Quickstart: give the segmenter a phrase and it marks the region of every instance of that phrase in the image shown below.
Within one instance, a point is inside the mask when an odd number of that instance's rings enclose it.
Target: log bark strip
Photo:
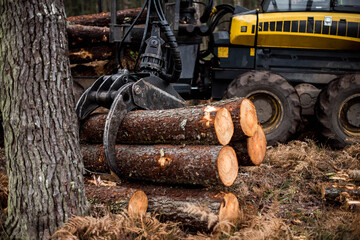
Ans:
[[[322,198],[328,200],[333,201],[337,201],[341,202],[347,198],[360,198],[360,187],[358,186],[349,185],[341,186],[337,184],[323,184],[321,188],[321,192]]]
[[[109,26],[110,22],[110,12],[104,12],[104,13],[85,15],[68,17],[66,20],[67,20],[68,24],[77,24],[91,26],[98,26],[100,27]],[[121,10],[117,11],[117,22],[118,24],[122,23],[126,20],[130,20],[130,22],[132,22],[140,12],[141,8],[137,8],[135,9],[131,9]],[[146,8],[143,13],[140,18],[139,18],[137,23],[140,24],[145,22],[146,16]]]
[[[233,194],[216,191],[210,191],[202,189],[188,189],[176,187],[169,187],[149,184],[145,185],[133,184],[122,182],[120,186],[97,186],[93,184],[85,184],[85,190],[88,198],[91,203],[97,203],[107,205],[112,213],[119,213],[122,209],[127,207],[132,194],[138,191],[142,191],[147,195],[148,201],[148,212],[158,213],[161,221],[171,221],[181,223],[183,227],[193,232],[200,231],[210,232],[218,221],[232,221],[239,217],[239,204],[237,199]]]
[[[109,44],[109,27],[84,26],[82,25],[74,24],[76,25],[68,25],[66,28],[68,36],[69,47],[70,49],[82,47],[92,47],[96,45],[104,45]]]
[[[214,145],[220,144],[225,145],[229,143],[233,135],[234,129],[231,114],[224,108],[214,107],[210,105],[203,107],[192,107],[164,110],[146,110],[129,112],[120,127],[117,137],[117,143],[138,144],[210,144]],[[103,134],[106,118],[106,114],[101,115],[93,115],[84,122],[81,128],[80,136],[81,142],[96,143],[101,143],[103,140]]]
[[[125,178],[162,183],[175,184],[202,185],[206,186],[220,184],[227,186],[231,186],[237,177],[238,169],[238,164],[235,153],[232,147],[226,146],[190,146],[154,145],[156,146],[148,145],[143,146],[131,145],[116,145],[117,157],[117,165],[121,174],[120,178]],[[95,159],[87,159],[86,157],[91,155],[84,154],[84,163],[86,168],[92,171],[96,171],[99,169],[91,169],[91,163],[95,161],[94,165],[101,166],[103,153],[101,152],[101,157],[91,157]],[[97,146],[82,145],[82,149],[83,153],[92,152],[94,148],[100,148]]]

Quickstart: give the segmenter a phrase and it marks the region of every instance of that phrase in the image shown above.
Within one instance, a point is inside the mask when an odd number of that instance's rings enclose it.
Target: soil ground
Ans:
[[[115,239],[121,236],[127,236],[127,239],[261,239],[360,239],[360,213],[347,211],[341,205],[327,202],[321,198],[320,189],[321,183],[342,181],[331,179],[338,171],[352,169],[360,169],[360,143],[338,150],[333,150],[306,139],[302,141],[298,140],[286,144],[268,148],[265,160],[259,167],[240,167],[238,178],[230,188],[218,188],[217,190],[229,191],[235,193],[240,203],[241,214],[235,226],[219,227],[209,234],[199,233],[190,233],[185,229],[181,229],[175,222],[160,223],[155,215],[149,214],[145,216],[140,226],[138,220],[129,218],[126,214],[114,215],[110,213],[99,219],[92,217],[72,219],[60,232],[60,239],[96,239],[102,237],[102,239]],[[4,220],[6,209],[7,187],[7,180],[4,174],[4,150],[0,148],[0,169],[2,173],[0,181],[0,205],[2,209],[0,217],[0,221]],[[84,231],[89,233],[84,236]]]

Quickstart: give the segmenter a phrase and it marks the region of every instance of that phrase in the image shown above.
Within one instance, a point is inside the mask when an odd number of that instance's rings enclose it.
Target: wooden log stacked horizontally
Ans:
[[[127,208],[129,216],[139,216],[147,211],[159,214],[160,220],[179,222],[187,229],[194,232],[200,231],[207,232],[211,231],[216,224],[220,221],[235,221],[239,216],[239,204],[237,198],[231,193],[226,193],[218,191],[211,191],[204,189],[187,189],[179,187],[171,187],[147,184],[147,185],[131,184],[123,181],[120,186],[104,186],[87,183],[85,185],[86,195],[90,202],[99,204],[103,204],[109,208],[112,213],[119,213],[123,208]]]
[[[187,107],[169,110],[136,111],[128,113],[119,129],[117,136],[117,164],[122,177],[165,183],[201,185],[213,185],[221,182],[226,186],[230,186],[236,178],[238,165],[245,163],[255,165],[261,164],[266,150],[266,141],[262,129],[257,123],[253,124],[252,119],[257,119],[253,104],[247,99],[237,99],[204,106]],[[80,138],[83,143],[102,143],[106,114],[97,114],[86,120],[82,125],[80,133]],[[106,170],[105,161],[102,146],[83,145],[84,162],[86,167],[97,172]],[[247,129],[254,136],[247,136],[243,129]],[[230,145],[234,145],[237,151],[233,149]]]
[[[97,66],[97,61],[104,60],[110,60],[115,58],[115,45],[109,43],[109,38],[110,14],[109,12],[103,13],[69,17],[67,19],[67,31],[69,46],[69,55],[71,64],[79,64],[94,63],[90,65]],[[118,24],[125,23],[131,23],[141,11],[140,7],[135,9],[130,9],[117,11],[117,18]],[[140,24],[144,23],[146,15],[146,9],[136,23]],[[84,67],[86,70],[89,66]]]
[[[166,110],[145,110],[129,112],[123,121],[117,134],[116,145],[117,156],[116,165],[121,179],[129,179],[148,184],[152,182],[164,184],[179,185],[207,186],[216,185],[231,186],[238,175],[238,160],[256,165],[260,164],[264,157],[266,148],[266,141],[262,129],[257,123],[255,107],[250,100],[241,98],[205,105]],[[239,208],[237,200],[232,194],[221,194],[216,197],[216,204],[212,201],[208,191],[196,189],[176,189],[177,193],[171,191],[172,195],[159,197],[143,190],[148,197],[148,207],[149,211],[159,210],[161,215],[170,215],[166,219],[181,221],[200,229],[211,229],[217,221],[232,219],[228,216],[237,213]],[[80,136],[85,167],[91,171],[98,172],[109,172],[101,143],[107,114],[93,114],[81,124]],[[203,191],[204,197],[195,198],[194,202],[200,203],[208,201],[206,206],[216,206],[209,216],[215,216],[216,221],[210,224],[206,222],[209,227],[205,228],[200,215],[201,211],[196,213],[196,208],[187,208],[192,201],[189,197]],[[107,202],[108,198],[106,192],[101,201],[97,198],[102,203]],[[115,201],[121,194],[111,195],[116,197],[110,201]],[[242,150],[236,152],[232,146]],[[145,202],[134,206],[145,206]],[[145,201],[146,197],[140,197],[141,201]],[[88,187],[90,198],[92,190]],[[226,208],[234,208],[232,211]],[[220,207],[222,201],[224,206]],[[128,191],[124,189],[118,191]]]

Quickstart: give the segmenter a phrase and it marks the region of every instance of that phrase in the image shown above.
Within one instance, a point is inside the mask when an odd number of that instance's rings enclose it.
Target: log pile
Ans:
[[[204,231],[211,231],[216,223],[223,220],[232,221],[238,217],[239,205],[235,196],[225,190],[233,184],[238,175],[238,166],[244,164],[259,165],[264,158],[266,149],[266,140],[262,128],[257,122],[255,107],[248,99],[239,98],[205,105],[165,110],[139,110],[128,113],[121,125],[117,134],[116,144],[118,173],[121,180],[121,187],[86,185],[87,197],[93,202],[111,205],[114,210],[125,206],[132,215],[139,215],[147,205],[149,211],[158,213],[166,220],[180,221],[184,226]],[[90,116],[81,124],[80,135],[84,164],[87,169],[94,172],[110,172],[104,154],[102,144],[106,114],[98,113]],[[213,192],[202,187],[220,186],[225,192]],[[134,181],[138,183],[137,187],[133,188],[126,185],[127,181]],[[129,197],[139,190],[144,192],[134,195],[134,200]],[[127,206],[128,201],[132,202]]]
[[[345,209],[351,211],[360,211],[360,186],[357,185],[360,178],[359,179],[360,174],[360,170],[349,170],[345,171],[340,171],[330,178],[338,182],[334,183],[323,183],[321,186],[321,193],[322,199],[326,200],[327,202],[332,203],[342,204]]]
[[[106,74],[110,74],[116,65],[115,56],[116,56],[114,44],[109,43],[109,37],[110,13],[101,13],[96,14],[68,17],[67,20],[67,31],[69,47],[69,55],[73,77],[79,77],[98,76]],[[117,19],[119,24],[132,22],[140,12],[140,8],[133,9],[121,10],[117,11]],[[146,9],[136,23],[140,24],[144,23],[146,15]],[[131,58],[131,54],[127,54],[127,64]]]

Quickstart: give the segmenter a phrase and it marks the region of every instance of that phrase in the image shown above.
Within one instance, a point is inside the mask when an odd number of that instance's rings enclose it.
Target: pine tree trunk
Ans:
[[[231,186],[237,177],[238,169],[238,164],[236,154],[230,146],[212,146],[192,145],[184,146],[162,145],[116,145],[117,156],[116,163],[118,169],[119,177],[145,181],[150,181],[159,183],[176,184],[201,185],[206,186],[220,184],[227,186]],[[82,145],[82,150],[84,153],[84,158],[85,166],[92,171],[98,172],[102,166],[106,170],[107,164],[100,146],[92,145]],[[93,157],[89,160],[85,157]]]
[[[117,213],[121,212],[123,208],[128,208],[131,200],[135,193],[141,190],[147,195],[147,211],[153,213],[158,213],[161,222],[170,221],[181,223],[181,226],[193,232],[202,231],[207,232],[211,231],[215,224],[219,221],[231,221],[235,219],[239,216],[239,205],[238,201],[234,195],[230,193],[226,193],[222,191],[212,191],[204,189],[196,189],[176,187],[170,187],[159,185],[154,185],[148,184],[144,185],[121,182],[120,186],[97,186],[93,184],[85,184],[87,198],[94,204],[103,204],[108,207],[112,213]]]
[[[190,107],[162,110],[142,110],[129,112],[122,123],[119,129],[116,140],[118,143],[135,144],[214,144],[212,145],[220,144],[225,145],[229,143],[233,135],[234,129],[231,114],[224,108],[210,106]],[[80,136],[82,142],[95,143],[101,143],[103,140],[103,133],[106,120],[106,114],[100,115],[93,115],[82,125]]]
[[[1,109],[3,121],[5,144],[5,152],[7,160],[7,173],[9,177],[9,196],[8,215],[5,228],[7,237],[11,239],[47,239],[69,217],[74,214],[81,215],[86,212],[87,206],[82,177],[83,166],[78,138],[78,128],[74,108],[74,104],[67,52],[67,40],[65,26],[65,13],[62,1],[9,1],[5,0],[0,2],[0,57]]]

